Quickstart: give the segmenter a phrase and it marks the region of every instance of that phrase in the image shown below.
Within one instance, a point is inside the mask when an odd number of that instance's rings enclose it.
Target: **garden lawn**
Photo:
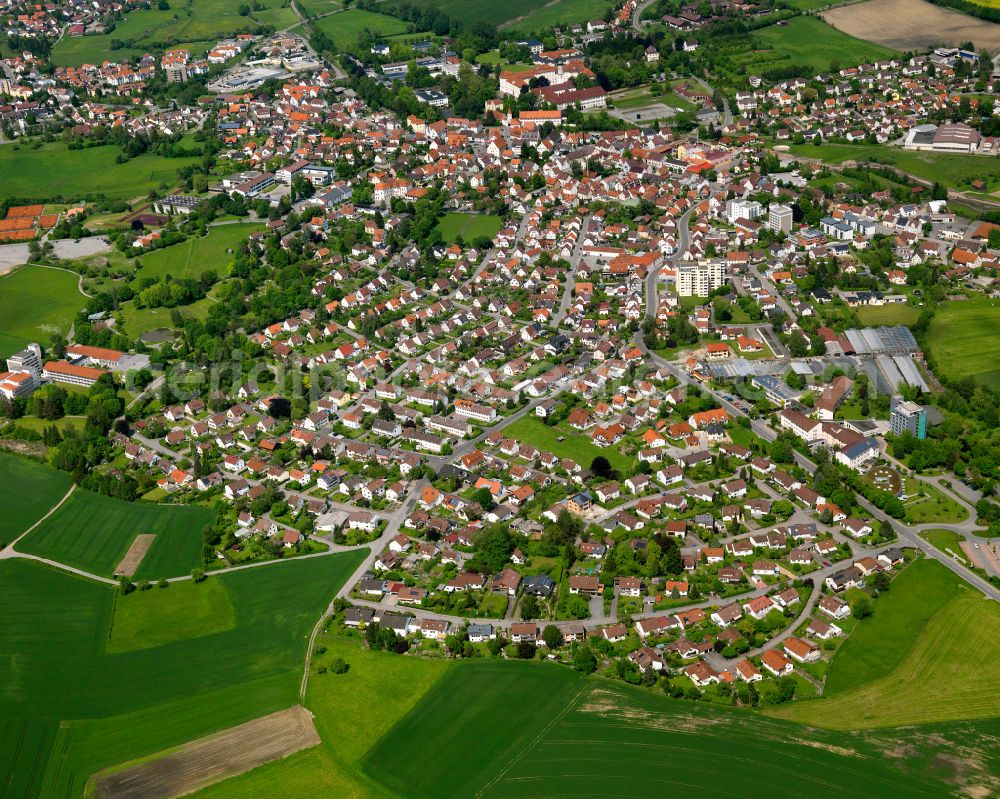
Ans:
[[[169,506],[128,502],[78,489],[70,499],[18,544],[18,550],[61,562],[103,576],[110,578],[136,536],[141,533],[153,533],[156,537],[135,575],[135,579],[154,579],[184,575],[202,563],[202,528],[212,521],[213,512],[203,507]]]
[[[22,266],[4,276],[0,276],[0,333],[12,337],[10,342],[34,341],[47,346],[52,335],[56,333],[66,335],[76,314],[85,306],[86,298],[78,291],[78,277],[70,272],[36,266]],[[23,345],[12,349],[17,352]]]
[[[936,371],[951,379],[970,378],[993,388],[1000,388],[1000,336],[996,335],[1000,327],[1000,301],[990,299],[983,296],[978,296],[966,300],[946,302],[939,307],[931,322],[927,337]]]
[[[176,279],[183,278],[198,279],[203,271],[212,271],[219,277],[227,277],[240,246],[247,240],[250,234],[263,229],[263,225],[255,223],[221,224],[210,228],[206,236],[191,238],[183,242],[140,256],[138,260],[141,266],[131,284],[137,289],[143,279],[150,278],[159,280],[168,275]]]
[[[502,221],[499,216],[484,214],[469,214],[454,212],[448,212],[438,221],[437,228],[446,242],[453,243],[459,235],[467,243],[471,243],[474,239],[483,236],[493,240],[500,229]]]
[[[409,32],[406,23],[397,18],[360,9],[350,9],[345,11],[331,14],[315,21],[314,27],[327,35],[339,49],[349,49],[357,44],[359,36],[364,30],[385,36]]]
[[[208,579],[199,583],[190,580],[169,584],[167,588],[156,587],[123,595],[117,594],[109,638],[106,647],[108,653],[126,652],[158,646],[175,641],[198,638],[231,629],[236,625],[235,611],[224,580]]]
[[[66,494],[73,482],[68,474],[39,464],[26,458],[0,452],[0,474],[4,475],[0,483],[0,508],[4,509],[0,516],[0,542],[9,543],[40,519]]]
[[[589,469],[593,459],[598,456],[605,456],[611,465],[622,473],[622,477],[628,476],[634,468],[635,462],[633,458],[623,455],[613,447],[602,448],[592,444],[587,435],[563,426],[553,427],[546,425],[532,414],[527,414],[504,429],[505,434],[525,444],[532,445],[543,451],[549,451],[561,458],[568,458],[574,460],[584,469]],[[559,437],[564,437],[564,441],[557,441]]]
[[[0,173],[4,176],[0,184],[0,197],[70,200],[87,196],[104,195],[110,198],[128,199],[146,194],[153,188],[161,186],[171,187],[177,183],[176,170],[197,162],[198,158],[166,158],[152,154],[144,154],[123,163],[116,163],[116,156],[122,152],[119,147],[111,145],[71,150],[62,142],[51,142],[36,148],[23,145],[0,146]]]
[[[520,798],[547,796],[648,796],[678,793],[722,797],[734,783],[742,799],[795,794],[814,798],[938,797],[947,793],[940,774],[909,772],[881,748],[847,734],[808,729],[741,711],[670,699],[657,692],[633,688],[614,681],[585,678],[569,669],[549,664],[476,660],[456,663],[407,716],[362,759],[367,772],[404,797],[466,796]],[[927,757],[934,744],[920,743],[906,757]],[[720,752],[737,753],[730,757],[719,757]]]
[[[826,72],[835,64],[842,68],[889,58],[897,54],[893,50],[852,37],[839,31],[819,18],[811,16],[800,16],[789,19],[785,25],[773,25],[755,32],[754,36],[767,46],[773,49],[775,58],[788,57],[774,63],[775,66],[805,65],[818,72]],[[759,57],[760,62],[769,62],[773,60],[768,53]]]
[[[24,560],[0,561],[0,659],[0,733],[6,743],[13,734],[2,728],[9,720],[25,720],[21,727],[35,745],[34,750],[22,748],[13,770],[0,754],[0,786],[12,779],[23,784],[44,772],[44,787],[12,795],[55,797],[83,796],[87,777],[101,769],[145,756],[296,703],[308,634],[332,597],[367,553],[363,551],[279,563],[211,577],[189,590],[209,588],[213,581],[221,581],[235,613],[235,624],[230,629],[127,652],[106,654],[117,589]],[[176,618],[164,610],[163,624],[172,627]],[[53,750],[50,739],[58,725],[58,742]],[[177,586],[150,591],[174,592]],[[58,754],[48,760],[48,750]]]

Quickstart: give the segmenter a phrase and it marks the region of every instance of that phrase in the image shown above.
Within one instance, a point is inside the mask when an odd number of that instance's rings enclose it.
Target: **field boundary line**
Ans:
[[[0,553],[0,557],[4,557],[8,549],[13,553],[15,545],[51,516],[57,510],[67,501],[77,488],[77,484],[74,483],[63,497],[49,511],[15,539]],[[10,555],[5,556],[10,557]]]

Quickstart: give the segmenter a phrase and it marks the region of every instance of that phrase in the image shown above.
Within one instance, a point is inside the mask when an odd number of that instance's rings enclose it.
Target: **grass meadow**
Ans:
[[[198,158],[166,158],[153,154],[144,154],[123,163],[116,163],[116,157],[122,151],[117,146],[108,145],[71,151],[63,142],[52,142],[36,147],[13,145],[0,148],[0,173],[5,177],[0,183],[0,197],[32,198],[53,200],[62,198],[69,200],[85,196],[105,195],[110,198],[128,199],[147,194],[151,189],[163,185],[169,187],[175,185],[177,169],[197,162]]]
[[[0,542],[8,544],[46,514],[68,491],[72,482],[69,474],[46,467],[27,459],[0,452],[0,471],[4,478],[0,483],[0,508],[4,509],[0,517]]]
[[[883,306],[861,306],[853,309],[862,325],[875,327],[883,325],[891,326],[900,325],[913,325],[920,316],[920,309],[905,303],[897,303]]]
[[[136,536],[141,533],[152,533],[157,536],[135,575],[136,579],[155,579],[185,575],[201,564],[203,527],[212,521],[212,511],[202,507],[167,506],[126,502],[79,489],[63,506],[18,544],[17,550],[51,559],[103,576],[110,578]]]
[[[985,385],[1000,389],[1000,338],[996,335],[1000,327],[1000,301],[980,296],[961,301],[946,302],[939,307],[932,321],[927,336],[936,370],[945,376],[954,379],[969,377]]]
[[[492,240],[498,232],[502,221],[499,216],[484,214],[469,214],[454,212],[449,212],[444,215],[438,223],[437,227],[446,242],[453,243],[460,235],[466,243],[470,243],[479,236],[486,236]]]
[[[559,27],[602,18],[609,5],[608,0],[557,0],[556,2],[546,3],[529,12],[522,18],[508,21],[504,26],[520,31],[544,31],[552,27]]]
[[[1000,160],[980,156],[904,150],[884,145],[848,144],[807,144],[789,145],[789,150],[793,155],[816,159],[827,163],[838,164],[848,161],[872,161],[894,166],[905,172],[926,180],[935,181],[952,188],[961,189],[977,178],[987,183],[990,192],[1000,188]]]
[[[9,742],[20,740],[20,751],[12,763],[0,755],[0,785],[17,785],[6,796],[74,797],[83,795],[87,779],[95,772],[295,704],[309,631],[337,589],[365,555],[361,552],[277,564],[216,576],[188,588],[150,589],[170,595],[173,601],[196,614],[202,601],[195,592],[219,581],[227,594],[235,615],[234,625],[226,630],[123,652],[107,652],[115,615],[115,600],[128,601],[136,596],[118,597],[116,589],[24,560],[0,561],[0,686],[0,737],[4,753]],[[134,627],[137,635],[158,635],[156,610],[149,608],[147,621]],[[164,611],[160,617],[164,626],[174,626],[182,611]]]
[[[769,67],[787,65],[805,65],[819,72],[829,71],[834,64],[842,68],[889,58],[897,54],[891,49],[849,36],[839,31],[819,18],[811,16],[800,16],[789,19],[785,25],[773,25],[755,32],[754,36],[772,50],[758,55],[747,68],[751,71],[765,70]]]
[[[175,279],[186,278],[198,279],[203,271],[214,271],[217,277],[228,276],[237,249],[252,233],[263,229],[263,225],[255,223],[222,224],[211,228],[206,236],[190,238],[183,242],[142,255],[138,259],[141,266],[131,284],[137,289],[142,279],[149,278],[159,280],[169,275]],[[229,248],[235,252],[229,253]]]
[[[314,26],[326,34],[339,49],[350,49],[357,44],[359,34],[365,30],[385,36],[389,36],[409,32],[406,23],[397,18],[360,9],[351,9],[335,13],[315,21]]]
[[[588,469],[593,459],[600,455],[606,457],[611,465],[627,476],[634,467],[635,461],[630,457],[623,455],[614,447],[601,448],[591,443],[587,435],[566,426],[550,427],[529,413],[504,429],[511,438],[552,453],[561,458],[568,458],[574,460],[583,468]]]
[[[0,277],[0,332],[10,338],[12,352],[19,350],[28,342],[35,341],[47,346],[53,333],[66,335],[76,314],[85,306],[86,298],[79,292],[77,276],[69,272],[37,266],[22,266]]]
[[[241,16],[238,12],[238,4],[225,0],[172,0],[169,9],[161,10],[155,7],[130,11],[111,33],[78,37],[65,37],[54,46],[51,59],[56,66],[78,66],[84,63],[100,63],[106,59],[115,61],[153,50],[162,50],[166,46],[186,46],[195,54],[200,55],[219,39],[252,30],[259,22],[252,16]],[[286,15],[275,16],[272,12],[264,11],[259,23],[281,27],[281,20],[295,21]],[[134,42],[136,46],[111,50],[111,39]],[[263,5],[273,7],[280,4],[270,2]]]

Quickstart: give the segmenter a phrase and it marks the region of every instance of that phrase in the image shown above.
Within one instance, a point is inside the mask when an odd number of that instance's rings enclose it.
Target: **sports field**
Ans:
[[[788,20],[787,24],[770,26],[755,32],[755,36],[773,52],[759,54],[752,66],[755,71],[785,65],[806,65],[819,72],[830,71],[832,64],[842,68],[889,58],[898,54],[892,50],[842,33],[817,17],[800,16]]]
[[[202,528],[212,520],[212,511],[202,507],[166,506],[141,503],[130,503],[78,489],[70,499],[42,524],[18,544],[17,550],[48,558],[106,577],[112,576],[135,537],[143,533],[155,534],[156,538],[135,575],[135,579],[156,579],[187,574],[201,564],[202,546]]]
[[[930,353],[935,363],[936,370],[944,376],[954,379],[969,377],[985,385],[1000,389],[1000,336],[996,335],[1000,327],[1000,301],[990,299],[980,295],[964,301],[945,302],[939,307],[931,323],[927,338],[930,343]]]
[[[114,654],[105,653],[117,590],[24,560],[0,561],[0,686],[0,785],[15,785],[5,796],[81,797],[88,777],[99,770],[151,754],[296,704],[307,635],[324,607],[366,553],[361,552],[282,563],[211,577],[191,590],[208,587],[214,580],[222,582],[235,612],[235,626],[212,634]],[[11,769],[9,742],[23,740]],[[169,593],[179,586],[150,590]]]
[[[17,338],[11,342],[34,341],[47,346],[53,333],[66,335],[76,314],[85,307],[86,299],[78,290],[78,276],[66,271],[36,266],[23,266],[0,277],[0,332]],[[22,347],[14,346],[12,352]]]
[[[0,197],[19,197],[55,200],[59,199],[72,200],[87,196],[104,195],[110,198],[127,199],[147,194],[151,188],[175,185],[177,169],[198,162],[197,158],[166,158],[151,154],[144,154],[123,163],[115,163],[121,148],[110,145],[70,151],[62,142],[44,143],[37,148],[14,145],[0,147],[0,173],[5,177],[0,183]]]
[[[0,474],[4,475],[0,483],[0,508],[4,509],[0,516],[0,543],[9,543],[35,523],[62,499],[73,483],[68,473],[49,468],[27,459],[0,452]]]
[[[406,23],[397,18],[360,9],[350,9],[345,11],[335,13],[317,20],[314,24],[317,29],[325,33],[339,49],[348,49],[357,44],[359,34],[366,30],[376,34],[387,36],[409,32]]]
[[[468,244],[478,237],[484,236],[493,240],[500,228],[502,220],[499,216],[482,214],[469,214],[453,212],[448,212],[438,222],[437,227],[446,242],[453,243],[459,235]]]
[[[227,276],[238,249],[252,233],[263,229],[263,225],[255,223],[238,223],[213,226],[206,236],[191,238],[179,244],[157,250],[139,257],[140,268],[131,284],[137,288],[141,280],[148,278],[159,280],[168,275],[174,278],[189,278],[198,279],[203,271],[214,271],[219,278]]]
[[[789,794],[814,797],[939,797],[945,786],[930,773],[919,779],[877,747],[861,747],[852,735],[810,730],[744,712],[676,700],[609,681],[584,678],[571,670],[548,664],[480,660],[456,663],[407,716],[362,759],[367,771],[400,795],[411,797],[466,796],[497,797],[585,796],[738,795],[747,799]]]

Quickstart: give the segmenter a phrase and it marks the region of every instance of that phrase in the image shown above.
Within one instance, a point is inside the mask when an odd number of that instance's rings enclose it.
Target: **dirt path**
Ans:
[[[172,799],[242,773],[263,764],[319,744],[320,739],[314,727],[312,714],[299,704],[289,709],[268,715],[186,744],[167,756],[97,777],[95,796],[99,799]]]

